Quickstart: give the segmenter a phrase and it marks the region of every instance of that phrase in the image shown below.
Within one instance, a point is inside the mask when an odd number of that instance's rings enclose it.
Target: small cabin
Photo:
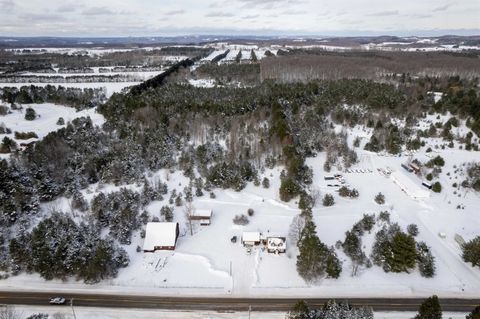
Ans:
[[[409,172],[413,172],[413,170],[409,165],[405,164],[402,163],[401,166],[403,168]]]
[[[154,252],[157,250],[175,250],[176,244],[179,234],[179,224],[175,222],[150,222],[147,223],[144,243],[143,248],[143,252]]]
[[[243,232],[242,237],[242,244],[245,246],[255,246],[260,244],[261,242],[261,236],[260,232]]]
[[[213,212],[209,209],[204,209],[202,210],[194,210],[194,212],[190,215],[190,219],[193,220],[199,221],[201,226],[207,226],[211,224],[211,220]]]
[[[277,253],[275,254],[281,253],[285,253],[286,251],[286,237],[269,236],[271,237],[267,237],[267,251],[270,253]]]

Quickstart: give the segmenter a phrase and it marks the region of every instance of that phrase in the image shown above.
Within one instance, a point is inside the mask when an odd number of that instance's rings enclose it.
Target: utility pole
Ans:
[[[74,309],[73,303],[74,299],[72,297],[70,300],[70,304],[71,306],[74,319],[76,319],[76,315]]]

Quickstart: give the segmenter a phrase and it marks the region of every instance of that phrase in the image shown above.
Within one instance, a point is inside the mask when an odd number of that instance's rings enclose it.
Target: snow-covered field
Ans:
[[[18,105],[23,108],[19,110],[11,110],[11,113],[4,116],[0,116],[0,125],[4,126],[12,130],[12,134],[1,134],[0,137],[6,136],[16,141],[19,146],[22,143],[29,143],[41,139],[51,132],[59,129],[65,127],[68,122],[80,117],[90,117],[95,125],[102,125],[105,121],[103,115],[96,113],[96,109],[88,109],[77,112],[74,108],[48,103],[44,103],[42,104],[28,104]],[[33,132],[39,137],[26,140],[15,139],[14,132],[19,132],[23,133],[28,132]],[[32,121],[25,120],[25,110],[30,107],[34,109],[37,115],[36,119]],[[65,125],[59,125],[56,124],[60,117],[64,117]],[[9,156],[6,154],[0,154],[0,159]]]
[[[254,51],[258,61],[266,57],[265,52],[268,51],[275,55],[277,54],[278,50],[277,48],[269,47],[260,47],[256,45],[228,44],[230,43],[219,43],[214,46],[215,50],[208,56],[201,60],[204,61],[210,61],[217,56],[224,53],[228,50],[230,50],[226,57],[219,62],[222,63],[235,61],[239,51],[242,51],[242,60],[250,60],[252,50]]]
[[[285,319],[285,313],[281,312],[250,312],[232,312],[224,313],[201,311],[184,311],[162,310],[133,309],[97,308],[83,307],[74,307],[76,319]],[[63,314],[66,319],[74,318],[71,307],[33,306],[16,306],[14,309],[24,317],[38,313],[44,313],[53,316],[56,314]],[[374,319],[409,319],[414,317],[415,312],[374,312]],[[466,314],[462,313],[444,312],[442,318],[449,319],[464,319]]]

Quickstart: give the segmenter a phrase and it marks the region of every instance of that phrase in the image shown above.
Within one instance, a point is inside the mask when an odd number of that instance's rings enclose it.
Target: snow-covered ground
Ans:
[[[42,104],[28,104],[18,105],[23,108],[19,110],[11,110],[11,113],[4,116],[0,116],[0,125],[4,126],[13,132],[9,134],[1,134],[0,137],[7,136],[16,141],[19,146],[22,143],[29,143],[41,139],[51,132],[59,129],[65,127],[68,122],[80,117],[90,117],[94,125],[102,125],[105,120],[101,114],[97,113],[95,108],[83,110],[78,112],[73,108],[49,103],[44,103]],[[25,133],[28,132],[33,132],[39,137],[26,140],[16,139],[14,135],[15,132]],[[31,121],[25,120],[25,111],[28,107],[33,108],[37,116],[35,120]],[[60,117],[64,117],[65,125],[59,125],[56,124]],[[8,157],[8,154],[0,154],[0,158]]]
[[[75,319],[250,319],[285,319],[285,313],[277,312],[251,312],[250,317],[248,312],[222,312],[222,313],[210,311],[182,311],[166,310],[130,309],[102,308],[80,307],[74,307],[75,315]],[[39,306],[15,306],[15,310],[24,318],[32,314],[43,313],[51,315],[60,314],[64,315],[66,319],[74,318],[71,307]],[[398,318],[402,319],[403,317]]]
[[[74,307],[76,319],[285,319],[285,313],[281,312],[256,312],[254,311],[249,314],[248,312],[226,312],[188,311],[160,310],[136,309],[96,308],[85,307]],[[34,314],[43,313],[53,316],[56,314],[63,314],[66,319],[74,318],[71,307],[33,306],[15,306],[15,310],[24,317]],[[374,312],[374,319],[409,319],[414,317],[415,312]],[[466,314],[463,313],[443,312],[443,318],[448,319],[464,319]]]
[[[275,55],[277,54],[278,50],[277,48],[269,47],[259,47],[256,45],[228,44],[230,43],[219,43],[214,46],[215,50],[208,56],[201,60],[204,61],[210,61],[217,56],[224,53],[228,50],[230,50],[226,57],[220,61],[220,63],[231,62],[235,60],[239,52],[242,51],[242,60],[250,60],[251,56],[251,51],[253,50],[258,60],[260,60],[266,57],[265,52],[268,51]]]
[[[363,151],[363,146],[371,134],[371,129],[358,126],[348,130],[350,145],[355,136],[362,137],[361,148],[357,149],[359,160],[348,173],[334,167],[330,174],[341,172],[349,186],[356,188],[361,195],[356,199],[342,199],[324,179],[325,152],[307,160],[314,173],[312,188],[318,190],[322,196],[328,193],[334,195],[336,204],[331,207],[323,207],[319,202],[312,211],[320,240],[332,247],[339,240],[344,240],[346,232],[366,214],[377,214],[382,211],[390,212],[392,222],[398,222],[403,229],[411,223],[417,224],[420,232],[416,241],[426,241],[436,259],[436,278],[422,278],[417,270],[411,273],[386,273],[377,266],[359,271],[355,277],[351,276],[351,263],[341,250],[335,249],[343,264],[343,271],[339,279],[324,279],[314,283],[307,283],[296,273],[296,249],[287,242],[287,253],[280,255],[270,254],[261,246],[248,250],[241,245],[240,240],[243,231],[258,231],[266,235],[287,236],[293,217],[300,213],[295,200],[288,203],[280,201],[278,193],[281,167],[263,172],[261,178],[270,178],[270,188],[266,189],[249,183],[242,192],[216,189],[214,200],[207,195],[195,198],[193,204],[196,209],[213,209],[211,226],[195,226],[192,236],[185,221],[184,207],[175,207],[174,219],[179,222],[181,230],[176,250],[172,252],[145,253],[136,251],[137,246],[144,246],[139,230],[135,233],[130,246],[126,246],[131,261],[128,267],[119,271],[118,277],[92,286],[71,280],[64,282],[58,280],[46,281],[34,274],[23,274],[0,281],[0,289],[69,291],[76,290],[112,293],[174,295],[288,296],[293,297],[423,297],[436,294],[442,297],[472,298],[480,296],[480,269],[464,262],[461,257],[461,249],[454,236],[459,235],[469,241],[480,233],[480,194],[453,186],[454,181],[459,185],[465,176],[455,170],[467,162],[480,161],[480,153],[462,150],[458,147],[442,149],[434,146],[446,144],[439,138],[430,138],[421,150],[398,156],[389,156]],[[395,171],[403,170],[400,165],[413,157],[425,162],[438,153],[446,162],[438,178],[444,188],[440,194],[431,192],[429,197],[419,200],[410,197],[378,169]],[[31,106],[42,116],[33,122],[24,121],[22,113],[8,115],[0,118],[13,131],[35,131],[40,137],[57,128],[55,121],[62,115],[66,121],[81,116],[72,109],[48,104]],[[169,192],[175,189],[179,192],[189,183],[181,172],[161,170],[150,176],[151,181],[160,179],[168,184]],[[118,190],[117,186],[96,184],[83,191],[86,199],[91,200],[96,193]],[[234,225],[232,221],[236,214],[246,214],[249,207],[255,211],[248,225]],[[428,128],[430,122],[445,122],[450,117],[446,114],[442,116],[430,115],[420,121],[419,128]],[[168,203],[168,195],[164,200],[151,203],[146,209],[151,216],[160,217],[160,208]],[[68,200],[63,198],[42,206],[45,210],[53,206],[70,213]],[[376,227],[372,233],[362,236],[365,253],[370,256]],[[96,124],[101,124],[104,118],[88,109],[87,113]],[[373,199],[380,191],[386,196],[385,205],[377,205]],[[421,184],[421,179],[405,171],[413,181]],[[458,134],[465,134],[467,129],[462,122]],[[425,152],[428,146],[436,150],[431,153]],[[230,241],[234,235],[239,239],[235,244]],[[127,186],[139,191],[140,185]]]
[[[423,240],[430,246],[436,259],[437,275],[432,279],[422,278],[417,270],[410,274],[384,273],[381,268],[374,266],[370,269],[361,270],[356,277],[352,277],[350,261],[339,249],[337,253],[343,262],[343,271],[340,279],[325,279],[315,283],[307,283],[296,273],[295,262],[296,249],[292,247],[284,255],[271,255],[259,246],[249,252],[238,242],[234,244],[229,241],[232,236],[241,237],[243,231],[259,231],[265,234],[287,235],[292,218],[300,212],[295,202],[283,203],[278,197],[280,167],[264,173],[272,181],[269,190],[249,184],[241,193],[230,190],[215,190],[217,197],[211,200],[207,195],[195,199],[193,204],[196,209],[213,209],[212,226],[196,226],[192,237],[188,232],[182,207],[175,207],[175,218],[181,225],[181,234],[175,252],[137,253],[134,248],[144,242],[137,234],[133,239],[133,244],[127,248],[131,258],[130,266],[121,270],[118,277],[93,286],[77,282],[45,281],[37,275],[21,275],[0,281],[1,289],[19,289],[92,290],[96,292],[135,293],[171,295],[222,295],[226,293],[235,296],[274,296],[371,297],[424,297],[435,293],[442,297],[477,297],[480,293],[480,270],[462,261],[460,248],[453,236],[458,233],[468,240],[477,235],[480,224],[478,207],[479,195],[471,192],[463,194],[460,198],[452,195],[446,182],[444,192],[419,201],[409,197],[390,179],[378,173],[377,168],[388,167],[400,170],[400,164],[407,158],[380,156],[366,152],[359,152],[360,161],[354,168],[373,171],[362,173],[349,173],[344,175],[348,184],[360,191],[360,198],[351,200],[341,198],[324,183],[322,166],[324,162],[323,154],[306,162],[314,169],[313,187],[318,188],[322,194],[334,193],[336,204],[332,207],[316,206],[313,213],[320,239],[328,245],[334,245],[337,240],[343,240],[345,232],[366,213],[378,213],[385,210],[390,211],[392,221],[397,222],[404,228],[411,223],[417,224],[420,231],[417,240]],[[151,178],[161,178],[169,184],[169,189],[182,190],[187,181],[181,174],[161,171]],[[479,159],[478,153],[464,152],[460,155],[447,152],[443,155],[447,163],[444,173],[457,162]],[[254,215],[247,226],[233,225],[232,220],[236,214],[246,214],[248,208],[254,209]],[[161,205],[168,205],[166,198],[163,202],[154,202],[146,209],[154,216],[159,216]],[[379,191],[386,195],[386,204],[379,206],[372,200]],[[373,232],[362,239],[368,256],[374,236]],[[84,192],[89,200],[98,190],[98,185],[93,185]],[[466,206],[464,210],[455,209],[459,202]],[[110,191],[115,188],[107,187],[103,191]],[[445,233],[445,238],[440,238],[439,233]]]
[[[210,87],[214,87],[216,84],[215,80],[209,79],[190,79],[189,81],[189,85],[190,84],[197,87],[205,87],[209,88]]]

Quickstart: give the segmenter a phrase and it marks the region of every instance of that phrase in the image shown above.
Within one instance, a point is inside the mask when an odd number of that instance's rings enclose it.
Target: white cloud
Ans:
[[[394,3],[383,0],[337,0],[333,1],[319,0],[169,0],[162,1],[148,0],[51,0],[47,1],[29,0],[0,0],[0,35],[11,36],[47,35],[102,36],[158,35],[203,33],[222,34],[234,33],[247,34],[314,34],[318,35],[331,34],[365,33],[374,32],[380,34],[392,31],[411,33],[411,30],[459,30],[459,31],[480,29],[478,22],[480,0],[421,0],[406,0]],[[30,18],[32,23],[26,23]]]
[[[15,6],[15,2],[14,4],[13,0],[0,0],[0,11],[2,11],[7,13],[12,12]]]

